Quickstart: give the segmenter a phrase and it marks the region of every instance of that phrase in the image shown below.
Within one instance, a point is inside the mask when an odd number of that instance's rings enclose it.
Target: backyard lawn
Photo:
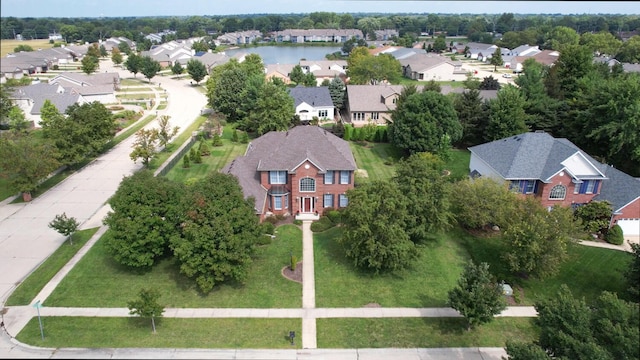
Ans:
[[[248,145],[226,139],[221,139],[223,146],[215,147],[211,145],[211,139],[207,140],[207,143],[211,152],[210,156],[202,156],[202,164],[191,163],[189,168],[184,168],[181,160],[165,175],[168,179],[179,182],[183,182],[194,178],[198,179],[206,177],[209,173],[218,171],[237,157],[243,155]],[[199,141],[192,146],[197,149],[201,141]]]
[[[394,163],[401,158],[401,153],[389,143],[367,143],[363,142],[359,143],[353,142],[349,142],[350,146],[354,156],[358,169],[365,171],[361,176],[359,181],[367,181],[364,179],[377,180],[384,180],[389,179],[395,174]]]
[[[61,282],[48,299],[44,302],[44,306],[97,307],[126,307],[127,301],[136,298],[140,289],[149,287],[157,289],[161,294],[160,301],[168,307],[195,308],[301,308],[301,284],[285,279],[281,274],[281,269],[289,264],[290,251],[300,259],[302,256],[301,231],[296,225],[285,225],[277,228],[278,234],[271,244],[258,247],[245,284],[233,283],[217,284],[211,293],[204,295],[198,291],[194,281],[180,274],[178,265],[171,259],[162,260],[150,270],[145,272],[136,272],[119,265],[113,261],[107,252],[104,238],[111,235],[108,231],[103,236]]]

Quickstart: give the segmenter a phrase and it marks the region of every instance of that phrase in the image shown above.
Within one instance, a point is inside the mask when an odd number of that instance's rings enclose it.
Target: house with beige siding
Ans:
[[[346,91],[345,106],[346,110],[343,116],[343,121],[351,124],[355,127],[360,127],[369,124],[384,125],[391,120],[391,113],[396,107],[397,100],[403,89],[403,85],[346,85]]]

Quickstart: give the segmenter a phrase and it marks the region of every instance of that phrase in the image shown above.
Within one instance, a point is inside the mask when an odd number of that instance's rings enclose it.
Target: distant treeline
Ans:
[[[24,39],[49,39],[49,34],[56,33],[61,34],[65,42],[96,42],[100,39],[123,36],[135,41],[144,48],[145,36],[152,33],[158,33],[164,30],[171,30],[177,32],[170,37],[180,39],[247,30],[259,30],[265,34],[286,29],[359,28],[370,39],[376,29],[395,29],[399,31],[399,37],[415,38],[421,35],[430,35],[445,33],[449,36],[467,36],[470,40],[488,42],[494,38],[487,34],[528,31],[534,30],[540,46],[544,43],[544,34],[557,25],[575,29],[578,33],[607,31],[617,36],[622,33],[640,30],[640,15],[611,15],[607,14],[563,15],[559,14],[527,15],[509,13],[497,14],[389,14],[316,12],[307,14],[262,14],[222,16],[126,17],[92,18],[26,18],[0,17],[1,39],[14,39],[19,34]]]

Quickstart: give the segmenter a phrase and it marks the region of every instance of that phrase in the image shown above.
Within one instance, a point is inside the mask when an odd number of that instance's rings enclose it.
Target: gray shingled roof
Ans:
[[[618,212],[622,208],[640,197],[640,179],[637,179],[621,171],[610,166],[603,165],[604,169],[603,170],[608,179],[605,184],[601,187],[600,193],[594,197],[594,200],[605,201],[603,200],[609,201],[612,205],[614,212]]]
[[[266,201],[267,191],[264,187],[260,185],[259,171],[280,170],[293,171],[307,159],[324,171],[329,170],[357,170],[356,164],[348,143],[340,138],[317,126],[297,126],[285,132],[270,132],[254,140],[250,143],[244,156],[238,157],[220,171],[231,174],[237,177],[246,197],[254,196],[256,203],[255,210],[261,212]]]
[[[294,100],[294,106],[296,107],[302,103],[306,103],[313,106],[318,106],[322,107],[327,106],[333,107],[334,105],[332,100],[330,94],[328,87],[309,87],[297,86],[297,87],[289,89],[289,94]]]
[[[505,179],[536,179],[545,181],[565,167],[560,163],[577,152],[579,152],[601,171],[601,164],[566,139],[557,139],[544,132],[529,132],[479,145],[470,147],[470,151],[478,156],[496,171]]]
[[[40,114],[45,101],[48,100],[57,108],[60,113],[64,113],[68,107],[78,102],[80,95],[66,91],[59,85],[44,83],[40,83],[22,87],[18,87],[13,93],[12,96],[16,98],[25,99],[31,99],[33,103],[30,113],[34,115]]]

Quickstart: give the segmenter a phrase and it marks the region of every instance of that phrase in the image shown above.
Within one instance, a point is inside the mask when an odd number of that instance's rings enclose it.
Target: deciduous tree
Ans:
[[[157,290],[151,289],[141,289],[139,293],[139,297],[128,302],[127,306],[130,311],[129,315],[137,315],[143,318],[150,318],[151,320],[153,333],[156,333],[156,329],[155,318],[159,318],[163,316],[164,309],[164,305],[159,303],[160,294]]]
[[[54,219],[48,224],[49,227],[55,230],[62,235],[66,236],[72,246],[73,243],[72,240],[72,236],[77,230],[80,224],[78,222],[74,217],[67,217],[66,213],[62,212],[64,213],[56,215]]]
[[[154,157],[157,152],[158,135],[158,131],[154,129],[147,129],[149,130],[143,128],[137,131],[135,135],[136,137],[134,142],[132,146],[133,150],[130,154],[130,158],[135,162],[137,159],[141,159],[144,166],[148,167],[150,160]]]
[[[490,178],[485,177],[481,177],[476,179],[467,179],[457,182],[455,190],[451,194],[451,198],[453,207],[453,211],[459,224],[464,227],[470,229],[479,229],[491,225],[496,225],[501,228],[505,228],[513,221],[512,217],[517,208],[519,199],[516,194],[508,190],[507,186]]]
[[[519,89],[514,86],[509,84],[501,89],[498,93],[498,97],[490,102],[490,110],[489,122],[485,134],[485,139],[489,141],[497,140],[529,131],[526,122],[527,116],[524,109],[525,105],[525,100]]]
[[[119,65],[122,64],[123,60],[123,57],[121,52],[118,48],[114,47],[112,50],[112,55],[111,57],[112,61],[115,65]]]
[[[172,236],[170,241],[173,252],[180,265],[180,271],[186,276],[194,279],[201,292],[208,293],[219,283],[230,280],[243,282],[246,278],[254,247],[260,235],[253,199],[245,199],[237,179],[231,175],[214,172],[188,188],[188,192],[183,198],[181,209],[182,216],[180,226],[181,234]]]
[[[115,194],[108,200],[111,208],[104,221],[110,230],[106,243],[108,251],[117,263],[133,268],[149,268],[162,256],[167,252],[169,238],[179,233],[180,214],[177,210],[177,205],[184,193],[183,187],[178,183],[174,183],[163,177],[154,177],[151,171],[144,169],[123,179]]]
[[[40,141],[27,134],[8,134],[0,136],[0,154],[0,177],[8,179],[8,185],[12,190],[26,194],[26,198],[29,199],[29,195],[46,176],[56,169],[59,165],[55,157],[56,150],[48,140]]]
[[[294,108],[294,103],[285,86],[276,84],[271,81],[267,81],[262,87],[259,95],[253,109],[248,115],[246,128],[250,131],[255,131],[260,135],[264,134],[270,131],[280,131],[289,129],[291,125],[292,119],[295,113]]]
[[[437,152],[443,135],[450,135],[452,143],[458,141],[462,136],[462,128],[452,103],[448,97],[439,93],[430,91],[409,95],[405,100],[399,102],[396,109],[392,113],[392,123],[389,133],[391,143],[408,154],[419,152]]]
[[[448,303],[451,307],[459,312],[467,321],[467,330],[471,330],[475,326],[491,322],[497,314],[506,308],[501,285],[494,279],[489,271],[489,265],[486,263],[475,264],[469,261],[459,279],[456,287],[449,291],[448,296]]]
[[[154,60],[149,56],[145,56],[141,58],[140,68],[140,72],[148,79],[149,84],[152,78],[157,75],[157,73],[161,71],[162,67],[158,61]]]
[[[171,68],[172,74],[173,74],[179,77],[185,70],[182,66],[180,62],[176,61],[175,62]]]
[[[398,185],[399,190],[405,197],[407,202],[412,205],[407,208],[408,213],[406,231],[414,243],[420,243],[432,236],[436,233],[449,227],[454,222],[454,217],[451,211],[449,199],[450,188],[447,179],[443,176],[444,162],[437,156],[430,153],[416,153],[397,163],[395,175],[393,179]]]
[[[374,272],[399,270],[408,266],[415,260],[417,255],[414,244],[405,230],[408,215],[406,200],[398,187],[395,183],[386,181],[371,181],[347,192],[349,203],[342,213],[342,219],[344,226],[344,232],[338,241],[344,247],[346,257],[352,260],[355,267],[374,271]]]
[[[190,59],[187,64],[187,72],[196,83],[197,84],[205,78],[207,74],[207,69],[203,63],[194,59]]]
[[[134,79],[136,75],[136,74],[142,71],[142,57],[134,53],[129,53],[127,58],[124,63],[124,65],[128,71],[132,72],[134,75]]]
[[[88,75],[89,75],[96,71],[99,67],[99,62],[98,58],[93,56],[87,55],[85,55],[81,61],[81,67],[82,71]]]
[[[162,148],[162,151],[165,151],[167,145],[171,140],[179,131],[179,127],[177,126],[171,127],[169,121],[171,116],[163,115],[158,119],[157,137],[159,146]]]

